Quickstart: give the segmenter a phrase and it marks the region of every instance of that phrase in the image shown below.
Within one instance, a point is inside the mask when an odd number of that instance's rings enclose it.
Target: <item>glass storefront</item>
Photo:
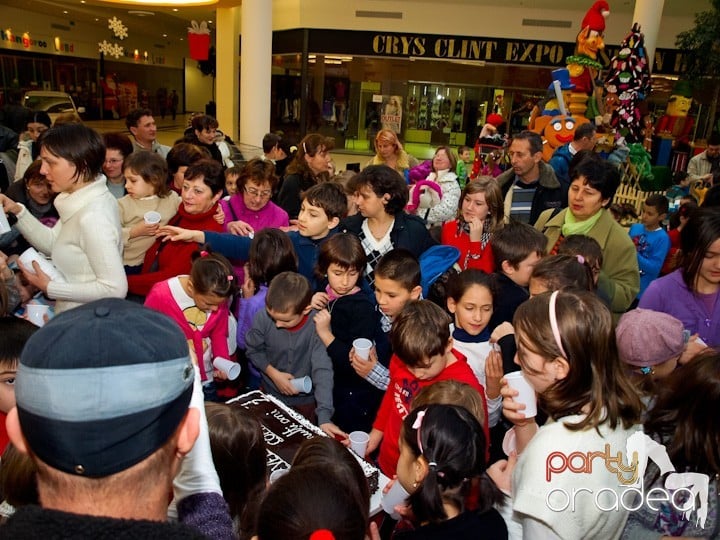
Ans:
[[[316,131],[335,138],[337,147],[360,152],[373,152],[372,142],[378,130],[384,128],[392,129],[415,155],[423,158],[439,145],[473,145],[488,115],[494,112],[504,117],[510,130],[520,130],[527,125],[529,110],[526,104],[535,102],[545,94],[537,88],[547,87],[550,80],[550,70],[532,67],[492,65],[470,62],[457,63],[407,59],[386,59],[309,53],[306,132]],[[279,130],[296,139],[301,137],[302,71],[300,54],[276,55],[273,60],[271,130]]]

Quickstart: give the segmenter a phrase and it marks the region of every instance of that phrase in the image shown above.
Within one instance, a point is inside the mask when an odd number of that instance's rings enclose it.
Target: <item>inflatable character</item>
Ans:
[[[588,119],[584,117],[576,117],[568,114],[565,105],[562,89],[562,83],[559,79],[555,79],[553,83],[560,114],[554,116],[542,115],[535,119],[533,131],[540,134],[543,138],[543,160],[547,162],[550,160],[555,150],[573,140],[575,131],[580,124],[587,123]]]
[[[610,125],[623,136],[630,143],[643,141],[643,128],[641,120],[640,104],[650,92],[650,77],[647,53],[644,44],[644,38],[639,25],[635,22],[630,32],[623,41],[619,52],[613,59],[604,85],[609,95],[617,95],[617,106],[612,114]]]
[[[678,81],[674,87],[668,102],[665,114],[660,118],[656,127],[656,134],[666,137],[671,137],[675,139],[675,143],[688,143],[690,133],[694,124],[694,119],[688,116],[692,103],[692,92],[688,81]]]
[[[576,92],[587,95],[593,94],[594,82],[603,65],[597,61],[598,52],[605,47],[604,39],[605,19],[610,13],[608,3],[604,0],[597,0],[586,14],[581,24],[581,29],[576,39],[575,54],[567,58],[567,66],[569,70],[572,82],[576,87]]]

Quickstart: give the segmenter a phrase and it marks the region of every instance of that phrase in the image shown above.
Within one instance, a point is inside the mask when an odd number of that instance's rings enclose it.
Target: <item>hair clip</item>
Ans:
[[[652,367],[645,366],[643,367],[642,367],[638,370],[644,375],[650,375],[654,373],[654,369]]]
[[[232,275],[228,275],[227,278],[228,281],[230,282],[234,280],[234,276]]]
[[[561,338],[557,321],[556,310],[556,301],[559,291],[554,291],[551,295],[549,303],[549,316],[551,328],[555,341],[563,357],[567,359],[567,355],[564,350],[562,345]]]
[[[202,250],[200,252],[200,257],[205,257],[209,255],[208,251]]]
[[[306,155],[307,154],[306,143],[304,141],[302,143],[303,151]]]
[[[577,261],[581,264],[585,264],[586,260],[584,256],[580,254],[578,254],[576,255]]]
[[[320,529],[315,531],[310,535],[309,540],[335,540],[334,534],[328,529]]]
[[[426,411],[427,410],[422,410],[417,413],[417,416],[412,426],[412,428],[416,430],[417,436],[417,444],[421,455],[423,454],[423,450],[421,442],[421,435],[420,430]]]

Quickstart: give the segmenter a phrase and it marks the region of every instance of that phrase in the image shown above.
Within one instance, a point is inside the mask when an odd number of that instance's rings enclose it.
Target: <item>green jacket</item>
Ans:
[[[602,214],[599,220],[587,235],[598,242],[602,250],[603,260],[598,282],[598,288],[610,302],[610,308],[616,318],[627,310],[639,292],[640,283],[636,249],[626,230],[615,221],[607,210],[601,210]],[[551,218],[553,209],[542,212],[534,227],[544,233],[548,240],[548,250],[552,249],[560,236],[567,209],[564,209]]]

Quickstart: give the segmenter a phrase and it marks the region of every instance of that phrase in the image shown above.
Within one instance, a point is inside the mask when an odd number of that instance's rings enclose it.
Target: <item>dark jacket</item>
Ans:
[[[546,210],[552,208],[558,210],[567,206],[567,192],[563,193],[563,189],[552,168],[547,164],[541,161],[538,165],[540,174],[538,182],[532,202],[529,220],[529,224],[534,224],[541,213]],[[509,190],[512,186],[516,178],[515,171],[511,168],[500,175],[496,179],[502,191],[503,198],[505,198]]]
[[[335,338],[326,349],[332,361],[334,373],[333,402],[335,406],[334,422],[346,432],[359,430],[369,432],[382,399],[383,393],[357,374],[349,362],[349,354],[354,339],[361,338],[374,339],[379,325],[379,318],[373,304],[363,292],[359,291],[355,294],[343,296],[331,302],[328,307],[331,314],[331,330]]]
[[[430,235],[423,220],[416,216],[408,214],[404,212],[400,212],[394,216],[395,220],[393,227],[390,233],[390,240],[394,248],[406,249],[418,257],[426,250],[437,243]],[[340,224],[339,227],[342,232],[349,232],[357,235],[361,232],[362,224],[365,219],[361,214],[357,214],[344,219]]]
[[[19,508],[4,526],[0,527],[0,539],[29,540],[59,538],[71,540],[92,539],[96,540],[151,539],[164,540],[169,538],[176,539],[200,540],[208,538],[195,530],[183,524],[158,521],[117,519],[75,514],[41,508],[36,506],[25,506]]]
[[[283,180],[278,193],[276,204],[285,210],[288,214],[290,219],[297,219],[301,207],[302,197],[302,193],[314,185],[317,181],[310,175],[304,175],[296,173],[287,175]]]

